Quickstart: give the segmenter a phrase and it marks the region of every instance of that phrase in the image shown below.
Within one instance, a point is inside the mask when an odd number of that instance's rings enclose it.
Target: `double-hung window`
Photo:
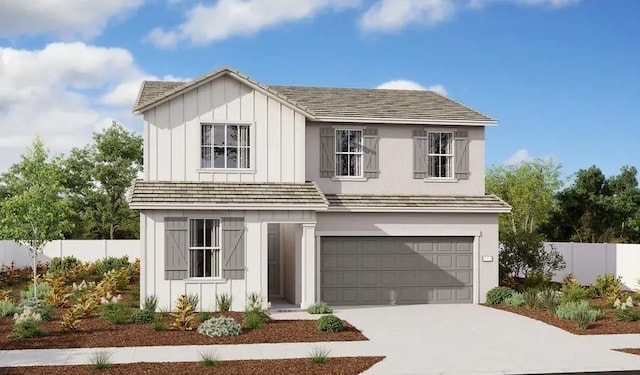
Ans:
[[[453,147],[454,136],[453,132],[428,132],[427,168],[428,178],[453,178],[454,174],[454,145]]]
[[[201,168],[238,169],[248,169],[251,167],[250,162],[250,129],[249,125],[226,124],[202,124],[201,135]]]
[[[221,277],[221,232],[220,219],[190,219],[189,261],[189,277],[198,277],[217,278]]]
[[[335,177],[363,177],[363,131],[347,129],[343,130],[339,129],[335,131],[335,139],[336,143],[335,148]]]

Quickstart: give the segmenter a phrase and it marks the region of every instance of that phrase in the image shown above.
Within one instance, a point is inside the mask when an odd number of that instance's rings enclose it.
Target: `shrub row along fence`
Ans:
[[[84,262],[93,262],[106,257],[117,257],[128,256],[131,261],[140,257],[140,240],[56,240],[47,244],[44,249],[43,253],[39,258],[40,262],[47,263],[55,257],[73,256]],[[28,249],[12,241],[0,241],[0,267],[4,265],[10,265],[13,261],[16,267],[21,268],[30,266],[32,263]]]

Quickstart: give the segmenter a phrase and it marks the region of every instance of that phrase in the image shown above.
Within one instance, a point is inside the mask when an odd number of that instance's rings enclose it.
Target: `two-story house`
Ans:
[[[248,293],[257,292],[269,301],[282,300],[304,307],[321,300],[333,305],[356,305],[483,302],[486,291],[498,284],[498,213],[508,212],[511,208],[496,197],[484,194],[484,129],[497,121],[435,92],[422,91],[279,86],[264,85],[232,69],[223,68],[189,82],[143,82],[133,111],[144,116],[144,178],[136,182],[130,206],[141,211],[141,298],[157,294],[161,307],[170,308],[180,294],[199,294],[201,310],[214,310],[216,294],[231,294],[235,311],[244,309]]]

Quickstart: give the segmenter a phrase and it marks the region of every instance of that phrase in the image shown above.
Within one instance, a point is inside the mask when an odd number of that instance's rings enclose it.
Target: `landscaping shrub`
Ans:
[[[556,311],[556,316],[561,319],[566,319],[575,323],[577,328],[582,329],[588,328],[589,324],[603,317],[603,313],[600,310],[590,307],[588,301],[583,300],[576,302],[566,302],[561,304]]]
[[[622,277],[620,276],[617,277],[613,274],[604,274],[597,277],[595,282],[593,285],[593,289],[596,295],[600,297],[604,297],[611,303],[620,298],[622,290]]]
[[[538,305],[539,308],[549,311],[553,313],[556,309],[558,305],[562,302],[562,293],[553,289],[549,287],[543,289],[537,293]]]
[[[166,329],[164,322],[156,320],[152,324],[152,329],[159,332],[161,331],[165,331]]]
[[[634,308],[633,298],[630,295],[625,302],[621,302],[620,299],[616,299],[613,305],[615,309],[615,317],[617,321],[632,322],[640,319],[640,312],[635,309]]]
[[[198,317],[200,322],[203,322],[211,318],[212,317],[210,312],[205,312],[203,311],[198,313]]]
[[[34,312],[40,315],[42,320],[48,321],[52,320],[54,309],[53,307],[49,305],[44,301],[40,299],[24,299],[19,302],[18,306],[20,309],[22,311],[28,308]]]
[[[524,290],[523,295],[524,304],[527,308],[534,309],[539,309],[541,308],[538,297],[538,290],[532,288]]]
[[[114,324],[119,325],[127,323],[130,319],[131,315],[129,310],[126,306],[121,303],[108,303],[101,306],[101,318],[110,322]]]
[[[185,297],[187,298],[187,302],[193,307],[194,311],[197,310],[199,302],[199,296],[195,294],[189,294]]]
[[[581,286],[576,280],[573,279],[563,285],[561,289],[562,295],[562,302],[576,302],[582,300],[588,299],[590,294],[588,290]]]
[[[3,300],[1,301],[0,302],[0,317],[12,316],[21,312],[21,309],[13,303],[9,301]]]
[[[213,350],[205,352],[200,352],[200,364],[205,367],[210,367],[217,366],[219,362],[216,352]]]
[[[178,299],[176,305],[175,311],[170,315],[175,318],[173,322],[170,327],[181,331],[189,331],[193,330],[193,323],[195,314],[194,307],[190,302],[191,302],[188,296],[183,294]]]
[[[328,349],[319,347],[314,347],[310,353],[309,356],[310,361],[315,364],[323,364],[327,362],[329,358],[330,351]]]
[[[562,256],[553,246],[545,247],[543,241],[543,237],[537,233],[532,233],[525,231],[518,231],[516,232],[508,231],[500,235],[501,245],[499,251],[499,261],[500,279],[503,280],[507,277],[516,277],[525,276],[525,282],[530,282],[524,287],[539,287],[544,286],[530,283],[539,279],[545,281],[550,280],[554,272],[564,269],[566,265]],[[540,279],[537,275],[541,275]]]
[[[211,337],[219,337],[236,336],[242,332],[242,328],[233,318],[227,317],[219,317],[215,318],[212,318],[205,321],[198,326],[197,331],[199,333]]]
[[[493,305],[502,304],[506,298],[509,298],[515,291],[506,287],[499,286],[491,289],[487,292],[486,297],[486,303],[489,305]]]
[[[52,273],[61,273],[69,270],[82,264],[80,260],[73,256],[68,256],[64,257],[55,257],[50,261],[49,271]]]
[[[229,294],[223,293],[224,294],[216,295],[216,304],[218,311],[223,312],[229,312],[232,306],[232,298]]]
[[[20,314],[15,314],[14,317],[15,325],[13,331],[10,336],[14,339],[22,339],[42,336],[44,332],[41,325],[41,315],[30,308],[30,307],[26,307]]]
[[[344,329],[344,325],[342,320],[334,315],[323,315],[317,322],[317,329],[321,331],[330,332],[339,332]]]
[[[38,294],[37,299],[44,300],[47,295],[52,291],[52,287],[46,282],[41,282],[43,283],[38,283],[37,292]],[[34,293],[33,284],[30,284],[27,288],[20,293],[21,300],[30,299],[34,299]]]
[[[153,295],[152,295],[145,298],[142,308],[144,310],[155,312],[157,309],[158,300],[157,296]]]
[[[519,306],[523,306],[525,303],[523,293],[515,292],[512,295],[504,300],[503,303],[510,306],[514,306],[518,307]]]
[[[110,271],[119,269],[124,268],[129,268],[130,264],[129,261],[128,256],[124,256],[120,258],[114,257],[107,257],[100,260],[95,263],[95,273],[101,276]]]
[[[111,358],[113,353],[105,351],[97,351],[92,353],[89,360],[89,364],[91,368],[97,371],[105,370],[112,366]]]
[[[84,309],[74,304],[62,317],[61,322],[61,327],[64,332],[71,332],[76,330],[79,326],[81,322],[81,317],[85,316]]]
[[[155,315],[154,311],[143,309],[139,310],[138,310],[131,315],[131,322],[137,324],[149,324],[155,321]]]
[[[127,267],[120,268],[111,270],[104,274],[106,278],[110,278],[115,282],[115,286],[117,290],[123,290],[127,288],[129,284],[131,276],[131,270]]]
[[[243,326],[248,329],[255,329],[259,328],[265,324],[268,320],[268,316],[262,312],[257,310],[252,310],[245,312],[243,319]]]
[[[319,303],[315,303],[308,308],[307,312],[311,314],[331,314],[334,310],[324,302],[317,302]]]

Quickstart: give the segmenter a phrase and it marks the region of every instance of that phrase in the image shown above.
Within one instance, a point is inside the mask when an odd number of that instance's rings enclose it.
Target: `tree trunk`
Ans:
[[[114,224],[110,224],[110,239],[113,240],[114,240],[115,229],[115,225]]]
[[[33,255],[33,274],[34,294],[34,299],[37,299],[38,294],[37,293],[37,251],[36,249],[32,249]]]

